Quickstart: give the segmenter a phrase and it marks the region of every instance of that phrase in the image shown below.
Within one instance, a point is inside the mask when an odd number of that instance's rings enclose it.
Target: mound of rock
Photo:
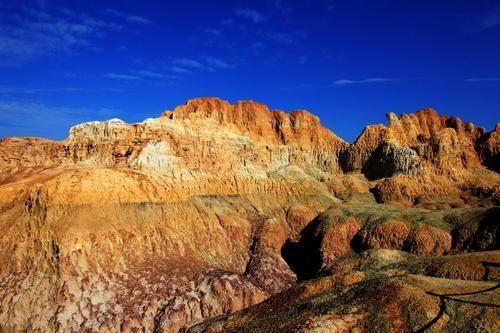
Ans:
[[[286,248],[284,252],[300,249],[303,253],[303,265],[297,264],[297,257],[290,256],[290,264],[298,272],[301,279],[310,278],[304,271],[317,272],[327,270],[340,258],[372,249],[383,249],[400,250],[423,256],[441,256],[449,253],[453,250],[473,249],[478,250],[489,250],[498,249],[498,208],[478,208],[473,210],[464,208],[433,210],[410,208],[405,208],[398,206],[371,204],[334,204],[310,223],[303,231],[300,239],[296,244],[294,249]]]
[[[239,312],[211,319],[188,327],[184,332],[309,332],[340,331],[377,332],[381,331],[414,332],[430,330],[438,332],[457,331],[469,332],[482,331],[496,331],[499,327],[498,322],[500,294],[494,275],[484,275],[484,265],[491,261],[496,262],[500,260],[498,251],[473,255],[463,255],[438,258],[421,258],[394,250],[378,250],[338,261],[331,275],[308,281],[296,286],[285,292]],[[465,267],[462,274],[442,278],[433,276],[454,270],[458,272]]]
[[[369,249],[403,249],[404,245],[410,234],[411,230],[411,226],[407,223],[402,221],[389,219],[385,221],[366,227],[357,235],[358,239],[356,240],[360,249],[366,250]]]
[[[420,159],[416,151],[410,148],[404,147],[398,147],[393,144],[386,143],[380,146],[372,153],[362,169],[367,178],[371,180],[399,175],[414,175],[418,173],[421,167]]]

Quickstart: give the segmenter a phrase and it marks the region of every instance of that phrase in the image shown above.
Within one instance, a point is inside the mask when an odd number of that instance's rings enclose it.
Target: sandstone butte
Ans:
[[[156,118],[133,124],[114,119],[103,122],[89,122],[71,127],[68,139],[59,142],[38,138],[4,138],[0,142],[0,331],[67,332],[357,332],[470,331],[499,332],[500,279],[498,242],[500,210],[500,125],[490,132],[454,117],[440,115],[432,109],[423,109],[413,114],[387,114],[388,125],[369,125],[351,145],[322,126],[318,118],[304,109],[286,113],[249,100],[230,103],[216,98],[195,98]]]

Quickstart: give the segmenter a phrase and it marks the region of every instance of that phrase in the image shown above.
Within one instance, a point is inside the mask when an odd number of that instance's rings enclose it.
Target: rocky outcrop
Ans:
[[[353,216],[344,216],[334,209],[330,209],[326,212],[321,214],[316,220],[312,222],[304,232],[302,241],[306,252],[308,256],[318,258],[318,270],[331,265],[338,258],[351,253],[351,242],[361,227],[358,221]]]
[[[485,250],[498,249],[498,223],[493,221],[497,216],[498,208],[478,208],[474,209],[460,208],[431,211],[426,209],[406,208],[391,205],[342,203],[333,205],[310,223],[301,233],[301,238],[295,246],[295,250],[299,249],[303,252],[302,262],[297,263],[297,257],[289,256],[290,265],[299,274],[301,279],[310,278],[304,271],[317,273],[321,271],[329,270],[341,258],[368,250],[375,249],[385,249],[400,250],[423,256],[441,256],[449,253],[453,250],[464,250],[468,249]]]
[[[367,178],[372,180],[400,175],[415,175],[420,171],[421,165],[420,159],[416,151],[410,148],[402,147],[398,147],[393,144],[382,144],[372,153],[362,169]]]
[[[116,119],[104,122],[92,122],[74,126],[68,139],[60,142],[38,139],[5,139],[0,142],[1,159],[0,192],[0,244],[6,253],[0,259],[0,328],[42,331],[131,331],[139,329],[175,332],[189,322],[238,310],[294,285],[296,277],[281,256],[281,248],[291,234],[290,209],[293,205],[312,212],[323,211],[334,199],[320,179],[337,171],[336,150],[328,147],[346,144],[320,125],[318,119],[307,112],[299,111],[286,114],[253,102],[228,103],[217,99],[196,99],[170,113],[136,124],[128,124]],[[301,231],[310,215],[304,215],[302,223],[291,222],[296,233]]]
[[[485,134],[478,140],[477,145],[480,155],[481,159],[484,163],[487,166],[498,172],[500,169],[500,124],[497,123],[494,130],[490,132]]]
[[[364,228],[357,236],[358,237],[357,241],[361,250],[372,249],[403,249],[406,241],[411,231],[411,226],[405,222],[391,219]]]
[[[184,105],[175,108],[171,115],[171,119],[192,120],[214,120],[220,124],[233,125],[241,131],[261,137],[268,142],[280,142],[286,144],[295,143],[305,147],[312,146],[334,149],[345,146],[344,141],[340,139],[321,125],[317,117],[304,110],[297,110],[287,114],[282,111],[270,111],[267,106],[253,101],[239,101],[232,105],[225,101],[215,98],[196,98],[189,101]]]
[[[460,255],[438,258],[418,257],[394,250],[374,250],[339,261],[330,275],[308,281],[296,286],[285,292],[241,311],[191,325],[184,332],[194,333],[199,332],[331,332],[382,332],[386,331],[405,332],[415,332],[429,330],[439,332],[456,331],[498,331],[498,304],[500,297],[495,275],[485,272],[493,269],[488,263],[500,261],[499,251]]]
[[[156,118],[132,124],[115,119],[72,126],[68,139],[60,141],[32,138],[7,138],[0,140],[0,243],[0,330],[45,331],[135,331],[176,332],[197,321],[237,311],[294,288],[297,282],[329,271],[341,261],[371,249],[400,249],[424,256],[437,256],[453,250],[497,249],[496,219],[481,219],[478,214],[488,214],[492,208],[470,208],[497,205],[500,188],[499,174],[482,166],[493,167],[498,154],[498,130],[488,134],[470,124],[426,110],[399,118],[389,114],[389,125],[369,126],[351,146],[320,125],[319,119],[303,109],[286,113],[249,100],[231,104],[216,98],[196,98]],[[343,281],[350,286],[362,281],[364,272],[344,276]],[[426,200],[449,197],[449,203],[431,205]],[[377,204],[375,200],[394,203],[399,206]],[[436,274],[447,275],[441,265]],[[422,209],[401,207],[417,205]]]
[[[470,171],[478,169],[483,165],[498,171],[499,129],[498,125],[492,132],[486,133],[484,129],[476,127],[471,123],[463,123],[459,118],[440,115],[434,110],[427,108],[412,114],[403,114],[399,117],[392,113],[387,114],[388,125],[368,125],[354,143],[341,151],[339,159],[341,168],[344,172],[362,172],[368,179],[375,180],[382,179],[375,186],[373,190],[379,202],[404,202],[411,204],[421,195],[433,195],[437,197],[445,195],[456,195],[458,190],[456,184],[471,177]],[[485,177],[493,178],[490,183],[498,184],[498,173],[494,172]]]
[[[420,224],[413,232],[406,241],[407,245],[402,249],[404,249],[412,253],[429,256],[430,255],[437,256],[449,253],[452,247],[452,237],[449,232],[443,230],[426,224]]]
[[[495,149],[498,141],[494,133],[485,133],[484,129],[475,127],[472,123],[464,123],[457,117],[439,116],[435,110],[427,108],[412,114],[402,114],[399,119],[394,113],[387,114],[388,126],[380,125],[368,126],[351,146],[344,151],[340,160],[344,171],[352,171],[361,170],[371,164],[367,170],[369,176],[373,170],[382,169],[387,160],[381,160],[382,165],[376,165],[376,161],[380,160],[384,145],[391,144],[397,147],[409,148],[417,153],[418,157],[432,167],[435,172],[448,174],[458,172],[464,169],[477,167],[482,163],[493,163],[494,157],[498,154]],[[396,157],[414,155],[411,151],[402,150]],[[415,161],[417,156],[412,156],[410,160]]]

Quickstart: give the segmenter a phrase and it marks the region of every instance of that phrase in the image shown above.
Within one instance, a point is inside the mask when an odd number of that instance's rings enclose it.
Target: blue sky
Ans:
[[[385,123],[385,112],[410,113],[424,107],[434,107],[442,114],[455,115],[491,130],[500,119],[500,1],[476,0],[383,1],[341,0],[294,1],[278,0],[246,1],[57,1],[53,0],[21,1],[0,1],[0,136],[38,136],[61,139],[66,137],[70,126],[83,121],[107,119],[117,117],[129,122],[155,117],[192,97],[215,96],[232,101],[250,99],[268,104],[273,109],[307,109],[320,117],[324,125],[346,140],[353,141],[366,124]]]

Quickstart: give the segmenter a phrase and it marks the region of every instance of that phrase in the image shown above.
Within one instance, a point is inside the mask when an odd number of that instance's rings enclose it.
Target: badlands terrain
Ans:
[[[0,140],[0,331],[59,332],[484,332],[500,332],[500,252],[498,246],[500,215],[500,124],[490,132],[459,119],[438,114],[434,109],[424,109],[412,114],[387,114],[387,125],[369,125],[351,145],[322,126],[318,118],[303,109],[286,113],[249,100],[230,103],[216,98],[196,98],[156,118],[133,124],[116,119],[72,126],[67,139],[58,142],[39,138],[5,138]]]

